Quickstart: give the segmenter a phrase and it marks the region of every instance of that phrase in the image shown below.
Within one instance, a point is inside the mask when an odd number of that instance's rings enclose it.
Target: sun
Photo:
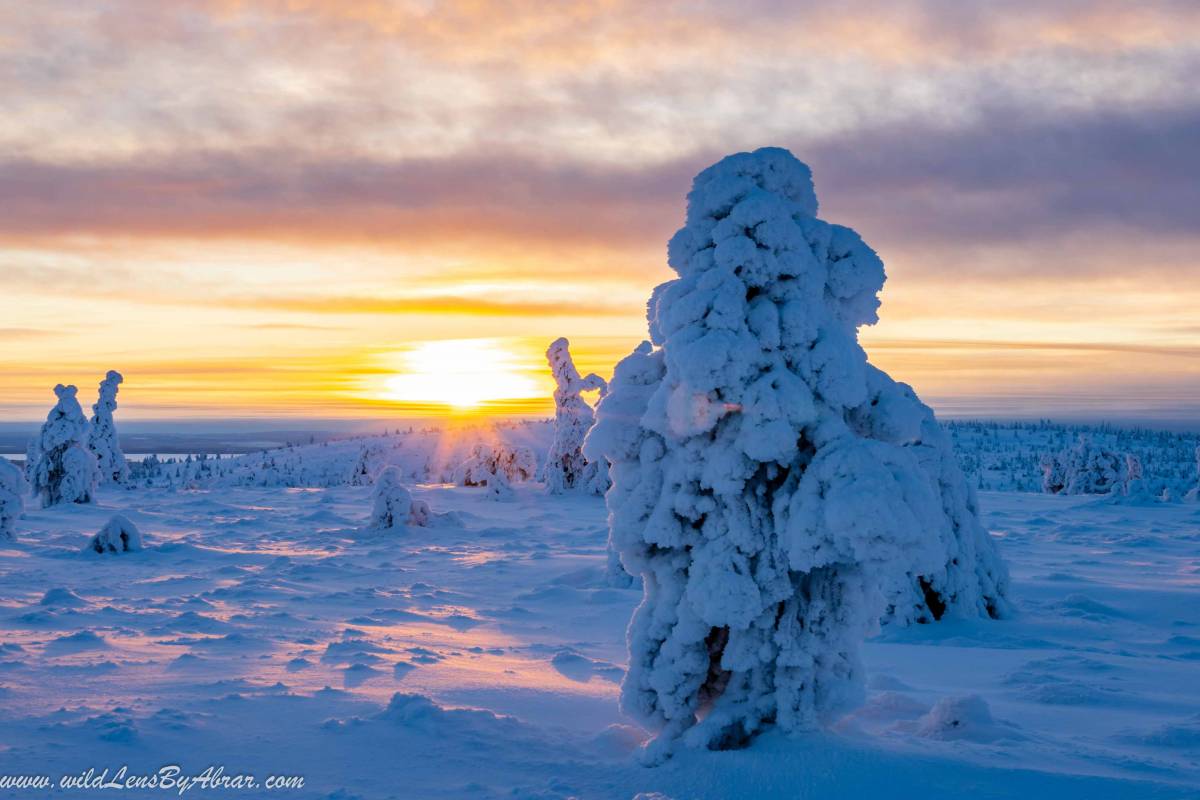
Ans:
[[[415,404],[442,404],[457,410],[472,410],[490,401],[525,399],[538,396],[541,392],[537,383],[522,365],[518,356],[497,339],[455,339],[424,342],[400,354],[400,362],[395,374],[385,378],[383,398],[390,401]]]

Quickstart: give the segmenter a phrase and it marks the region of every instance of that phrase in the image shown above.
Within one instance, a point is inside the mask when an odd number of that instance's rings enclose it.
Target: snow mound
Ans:
[[[942,698],[923,716],[916,721],[915,733],[920,737],[937,740],[962,740],[978,742],[989,742],[1004,738],[1009,738],[1013,735],[1001,727],[993,718],[988,704],[978,694]]]
[[[60,607],[82,607],[87,605],[87,601],[71,590],[65,587],[56,587],[46,591],[40,601],[41,605]]]
[[[818,220],[810,170],[784,149],[770,148],[728,157],[695,177],[685,223],[668,244],[668,261],[679,277],[655,288],[647,306],[651,339],[618,364],[583,450],[589,460],[609,459],[613,486],[607,495],[611,539],[625,567],[644,579],[644,599],[629,626],[630,667],[622,689],[623,708],[660,734],[648,754],[651,761],[669,752],[673,739],[709,748],[735,747],[772,722],[788,730],[811,728],[861,697],[860,641],[883,619],[901,625],[953,616],[1001,616],[1006,610],[1007,573],[978,517],[976,498],[957,465],[948,437],[914,391],[869,364],[857,340],[859,326],[876,322],[884,264],[853,230]]]
[[[93,536],[85,550],[102,554],[107,553],[116,554],[143,550],[143,538],[137,527],[127,518],[118,514],[113,516],[98,533]]]

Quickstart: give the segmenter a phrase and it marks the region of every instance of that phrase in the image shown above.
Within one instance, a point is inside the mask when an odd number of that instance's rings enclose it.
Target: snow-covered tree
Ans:
[[[403,529],[408,526],[423,526],[428,524],[430,515],[429,505],[421,500],[414,500],[409,491],[403,484],[403,475],[399,467],[393,465],[385,468],[375,479],[370,527],[377,530]]]
[[[357,457],[352,468],[348,481],[351,486],[365,486],[371,484],[370,458],[372,454],[369,449],[365,444],[361,446]]]
[[[607,462],[603,459],[589,461],[581,451],[584,440],[594,421],[594,410],[582,396],[583,392],[598,391],[602,397],[607,387],[606,382],[593,372],[582,378],[572,361],[567,338],[559,338],[549,345],[546,356],[556,383],[554,437],[544,466],[544,480],[550,492],[556,494],[578,488],[597,494],[605,494],[609,485]]]
[[[958,466],[947,435],[912,390],[869,364],[857,340],[858,326],[874,323],[885,272],[881,261],[853,230],[819,220],[810,170],[785,150],[771,148],[729,157],[698,174],[689,197],[686,224],[668,244],[668,261],[679,277],[655,288],[647,307],[651,339],[618,364],[583,450],[587,458],[608,458],[614,487],[607,493],[611,538],[626,567],[643,578],[644,598],[629,625],[630,664],[622,689],[623,708],[659,733],[647,756],[660,757],[680,738],[693,745],[719,748],[738,745],[772,722],[787,730],[808,729],[861,694],[860,642],[882,619],[893,624],[932,621],[945,616],[1002,616],[1008,575],[978,517],[975,496]]]
[[[1191,502],[1200,501],[1200,444],[1195,449],[1196,467],[1197,479],[1196,486],[1187,492],[1184,499]]]
[[[110,370],[99,386],[98,400],[93,406],[93,415],[88,437],[88,447],[95,456],[97,461],[101,482],[121,484],[127,482],[129,470],[124,454],[120,446],[112,413],[117,409],[117,394],[124,377],[118,372]]]
[[[102,554],[107,553],[116,554],[143,550],[143,539],[139,530],[129,519],[122,515],[117,514],[112,516],[100,531],[93,536],[85,550],[89,550]]]
[[[76,397],[77,387],[58,384],[54,390],[58,400],[41,429],[35,447],[30,448],[37,458],[31,472],[32,491],[40,498],[43,508],[62,503],[87,503],[93,501],[98,477],[96,458],[87,447],[88,423]]]
[[[0,541],[14,541],[16,537],[16,524],[24,510],[22,496],[27,489],[26,482],[21,471],[11,462],[0,456]]]
[[[1041,464],[1043,475],[1043,489],[1044,493],[1073,495],[1080,494],[1106,494],[1112,492],[1127,493],[1132,480],[1140,480],[1142,473],[1140,461],[1134,456],[1112,451],[1100,446],[1086,436],[1081,436],[1075,445],[1060,452],[1043,457]]]
[[[486,495],[489,499],[499,501],[509,501],[513,499],[514,495],[510,480],[507,473],[502,469],[496,471],[488,474],[483,480],[486,490]]]
[[[536,473],[537,467],[536,457],[530,448],[519,446],[513,447],[501,442],[495,443],[481,443],[474,446],[470,456],[455,469],[452,482],[462,486],[489,486],[496,482],[490,478],[498,475],[505,479],[505,483],[530,481]]]

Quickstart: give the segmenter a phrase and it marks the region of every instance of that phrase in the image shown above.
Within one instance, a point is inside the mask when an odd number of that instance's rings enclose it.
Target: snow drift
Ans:
[[[856,338],[859,326],[877,321],[878,295],[885,278],[882,262],[852,229],[820,221],[809,169],[785,150],[771,148],[728,157],[695,177],[685,223],[668,244],[668,261],[679,277],[655,288],[647,307],[651,338],[618,365],[583,450],[587,458],[609,460],[613,486],[607,496],[612,540],[626,568],[643,578],[644,598],[629,628],[630,666],[622,688],[623,707],[659,733],[648,757],[666,754],[675,740],[715,748],[738,746],[771,722],[790,730],[809,728],[860,696],[860,642],[882,618],[896,624],[933,621],[947,615],[997,617],[1006,611],[1007,573],[978,517],[975,499],[931,410],[907,387],[870,365]]]

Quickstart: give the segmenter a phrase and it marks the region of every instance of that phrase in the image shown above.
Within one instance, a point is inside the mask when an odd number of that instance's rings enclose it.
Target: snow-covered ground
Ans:
[[[396,462],[424,480],[466,447],[418,433],[250,456],[184,488],[101,489],[97,505],[28,510],[15,544],[0,543],[0,774],[61,775],[128,767],[127,775],[151,774],[168,764],[196,776],[215,764],[232,774],[304,776],[303,789],[212,791],[196,785],[185,796],[335,798],[628,798],[654,791],[676,799],[859,797],[1196,798],[1200,771],[1200,503],[1123,506],[1098,498],[983,492],[984,519],[1012,570],[1016,617],[889,629],[865,647],[870,679],[867,704],[826,732],[793,737],[768,732],[742,751],[682,751],[659,767],[640,767],[633,752],[647,734],[621,715],[615,700],[625,658],[624,630],[641,592],[605,586],[605,511],[601,497],[546,494],[538,483],[517,484],[512,502],[490,501],[487,490],[413,481],[413,496],[443,515],[430,528],[368,532],[372,486],[347,484],[340,471],[367,453],[369,472]],[[115,512],[130,518],[146,538],[142,552],[101,556],[83,547]],[[518,425],[511,436],[543,454],[544,429]],[[90,793],[0,789],[0,797],[86,796]],[[238,484],[328,482],[322,489]]]

